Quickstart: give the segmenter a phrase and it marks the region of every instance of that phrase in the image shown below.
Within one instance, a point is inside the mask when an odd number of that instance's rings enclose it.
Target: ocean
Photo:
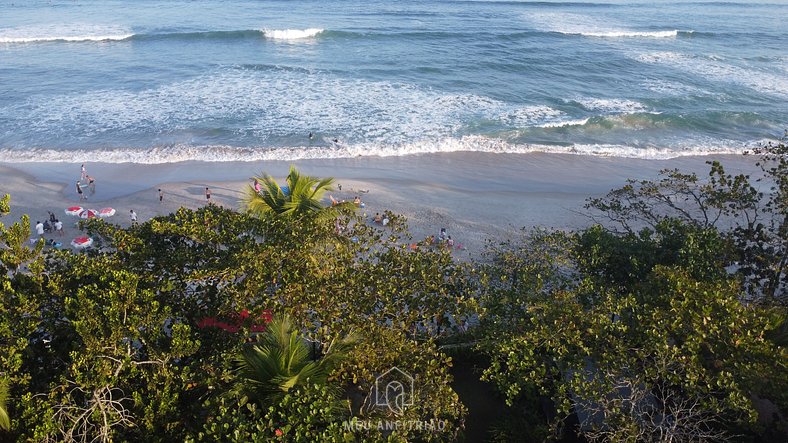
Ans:
[[[462,151],[513,153],[545,152],[581,155],[661,159],[692,155],[739,153],[758,144],[782,138],[788,126],[788,2],[589,1],[313,0],[300,1],[184,0],[1,0],[0,5],[0,162],[46,162],[169,163],[189,160],[218,161],[292,160],[368,156],[399,156]]]

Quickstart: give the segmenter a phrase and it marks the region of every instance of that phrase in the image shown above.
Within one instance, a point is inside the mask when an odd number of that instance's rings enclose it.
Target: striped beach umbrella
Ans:
[[[98,211],[98,216],[102,218],[110,217],[114,215],[115,215],[116,211],[114,208],[103,208]]]
[[[85,236],[81,237],[79,237],[72,240],[71,244],[73,248],[79,249],[83,249],[89,247],[93,244],[93,239],[89,237]]]
[[[73,216],[78,216],[84,209],[83,207],[79,206],[73,206],[65,209],[65,214]]]
[[[98,211],[97,211],[93,209],[88,209],[81,211],[78,215],[79,218],[86,219],[94,218],[98,217]]]

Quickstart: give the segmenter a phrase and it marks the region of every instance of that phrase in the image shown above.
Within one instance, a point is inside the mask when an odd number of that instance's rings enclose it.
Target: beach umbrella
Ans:
[[[110,217],[114,215],[115,215],[116,211],[114,208],[103,208],[98,211],[98,216],[102,218]]]
[[[65,210],[65,214],[73,216],[77,216],[78,214],[84,210],[84,208],[80,206],[73,206],[66,209]]]
[[[93,209],[87,209],[80,212],[79,211],[78,217],[82,218],[83,219],[87,219],[94,218],[98,216],[98,211],[97,211]]]
[[[75,248],[79,249],[83,249],[89,247],[93,244],[93,239],[89,237],[85,236],[83,237],[79,237],[72,240],[71,245]]]

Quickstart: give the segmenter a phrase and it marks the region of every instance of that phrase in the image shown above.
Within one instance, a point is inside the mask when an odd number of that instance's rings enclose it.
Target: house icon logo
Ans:
[[[406,372],[395,366],[378,376],[375,380],[372,395],[375,406],[387,408],[396,415],[402,415],[406,407],[414,404],[414,379]]]

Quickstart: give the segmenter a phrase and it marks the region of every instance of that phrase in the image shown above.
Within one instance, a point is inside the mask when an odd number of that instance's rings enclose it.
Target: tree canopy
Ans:
[[[571,434],[598,441],[784,441],[788,403],[788,316],[786,312],[786,147],[778,144],[752,153],[763,174],[756,178],[728,175],[721,164],[712,161],[708,177],[669,170],[657,181],[633,181],[587,203],[598,223],[578,231],[524,230],[521,237],[493,244],[476,261],[458,262],[443,248],[413,247],[405,220],[372,227],[350,209],[320,203],[332,179],[315,179],[291,169],[287,193],[265,174],[261,193],[251,188],[246,212],[236,212],[212,205],[195,210],[184,209],[125,229],[102,220],[82,221],[82,228],[95,239],[94,247],[82,253],[45,249],[42,241],[31,243],[27,216],[0,231],[0,440],[41,441],[461,441],[469,418],[466,406],[479,399],[460,397],[453,384],[453,366],[474,361],[484,379],[509,406],[490,436],[493,441],[558,440]],[[0,214],[9,212],[8,196],[0,200]]]

